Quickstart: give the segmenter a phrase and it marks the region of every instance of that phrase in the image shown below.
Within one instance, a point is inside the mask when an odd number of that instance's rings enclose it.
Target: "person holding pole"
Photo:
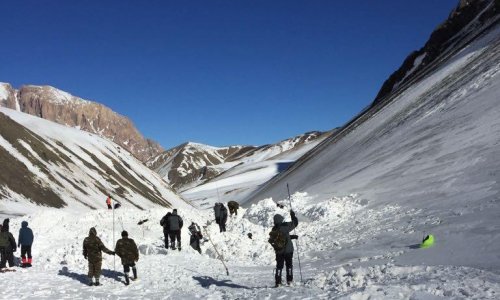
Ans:
[[[286,280],[289,285],[293,280],[293,254],[294,248],[291,239],[298,239],[297,235],[290,235],[291,231],[296,228],[298,224],[298,220],[293,210],[290,210],[290,214],[292,222],[284,222],[284,217],[278,213],[274,217],[274,226],[270,234],[270,238],[269,242],[273,245],[275,251],[276,259],[275,281],[276,287],[280,286],[282,283],[282,269],[286,263]]]

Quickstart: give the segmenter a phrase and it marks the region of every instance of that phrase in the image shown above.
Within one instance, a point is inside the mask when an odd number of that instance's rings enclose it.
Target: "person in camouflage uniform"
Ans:
[[[128,238],[128,232],[124,230],[121,234],[122,238],[117,241],[115,249],[115,253],[121,258],[122,264],[124,268],[125,282],[126,285],[129,285],[129,276],[130,268],[132,268],[134,279],[137,279],[137,270],[135,264],[139,258],[139,254],[137,246],[134,240]]]
[[[0,269],[7,267],[6,266],[7,261],[10,267],[14,267],[14,257],[13,253],[17,250],[16,243],[14,236],[9,231],[9,219],[5,219],[2,226],[0,226],[0,254],[1,252]]]
[[[88,274],[89,280],[89,285],[100,285],[99,278],[101,274],[102,258],[102,252],[104,252],[111,255],[115,255],[115,253],[104,246],[104,245],[100,239],[97,235],[96,228],[92,227],[89,232],[89,236],[84,239],[83,246],[83,254],[84,258],[88,260],[89,266],[89,270]],[[92,276],[96,279],[95,283],[92,282]]]

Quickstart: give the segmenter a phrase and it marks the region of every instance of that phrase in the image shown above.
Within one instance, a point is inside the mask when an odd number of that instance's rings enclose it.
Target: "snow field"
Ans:
[[[140,280],[127,287],[123,285],[122,265],[119,258],[103,254],[103,273],[100,287],[86,287],[87,262],[82,255],[82,244],[91,226],[95,226],[99,237],[108,248],[113,249],[113,211],[103,210],[76,213],[64,210],[44,209],[23,217],[11,219],[11,230],[16,237],[22,221],[26,220],[35,233],[33,252],[34,267],[29,269],[16,268],[17,272],[1,274],[4,286],[0,293],[2,298],[43,299],[201,299],[369,299],[429,299],[433,297],[495,299],[500,293],[500,275],[483,270],[464,266],[407,264],[403,256],[434,255],[438,247],[423,250],[414,247],[421,239],[420,226],[427,224],[439,224],[442,220],[424,214],[423,210],[373,206],[369,201],[355,194],[338,197],[330,195],[315,196],[297,192],[290,198],[299,219],[297,230],[303,279],[301,283],[297,257],[298,253],[295,243],[294,266],[295,283],[291,287],[273,288],[274,253],[267,241],[274,214],[280,213],[289,221],[289,200],[278,201],[284,208],[279,208],[272,199],[265,199],[246,209],[240,208],[238,215],[228,219],[227,232],[220,234],[211,209],[202,211],[178,209],[184,220],[182,235],[182,251],[165,250],[162,229],[158,222],[168,210],[164,209],[141,211],[133,209],[119,209],[115,211],[115,242],[119,237],[123,227],[140,247],[138,270]],[[189,246],[188,227],[192,221],[204,226],[229,268],[230,276],[227,275],[210,242],[202,243],[202,256]],[[415,240],[413,244],[401,239],[404,234]],[[18,282],[31,282],[21,289]],[[141,225],[136,225],[139,221],[148,219]],[[247,236],[251,231],[253,238]]]

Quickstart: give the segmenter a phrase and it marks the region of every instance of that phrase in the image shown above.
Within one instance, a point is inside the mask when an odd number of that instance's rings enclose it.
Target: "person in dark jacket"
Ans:
[[[163,225],[163,230],[165,242],[165,248],[168,249],[169,247],[169,236],[170,232],[169,225],[169,218],[172,214],[173,213],[169,212],[161,219],[160,224],[162,227]]]
[[[89,232],[89,236],[84,239],[83,246],[83,254],[84,258],[88,260],[89,270],[88,276],[89,278],[89,285],[100,285],[99,278],[101,274],[102,258],[102,252],[104,252],[111,255],[115,255],[115,253],[104,246],[104,245],[100,239],[97,235],[96,228],[92,227]],[[91,281],[94,276],[96,280],[95,283]]]
[[[225,232],[226,230],[225,226],[227,221],[227,210],[223,204],[221,203],[216,203],[214,207],[214,211],[216,223],[219,225],[220,232]]]
[[[4,220],[2,226],[2,228],[8,232],[9,232],[9,224],[10,220],[11,219],[7,218],[5,219]]]
[[[0,264],[0,269],[5,268],[8,261],[10,267],[14,267],[14,257],[13,253],[17,250],[16,243],[14,236],[9,231],[9,219],[5,219],[3,223],[2,227],[0,231],[0,251],[1,255]]]
[[[274,217],[274,225],[273,230],[278,230],[282,232],[286,238],[286,244],[284,248],[280,250],[275,250],[276,258],[276,267],[275,280],[276,286],[281,285],[282,281],[282,270],[286,262],[286,276],[287,284],[290,284],[293,280],[293,266],[292,262],[294,249],[293,244],[291,240],[290,232],[298,226],[298,221],[292,209],[290,211],[292,222],[284,222],[284,217],[278,213]],[[297,238],[297,236],[293,236],[291,237]]]
[[[221,203],[215,203],[214,208],[214,210],[215,220],[217,224],[220,224],[221,208]]]
[[[219,224],[220,232],[226,232],[226,224],[228,216],[228,212],[226,207],[221,203],[220,206],[220,220]]]
[[[171,216],[168,219],[169,228],[170,236],[171,249],[174,250],[176,249],[175,244],[176,239],[177,241],[177,248],[180,252],[181,250],[181,230],[183,226],[183,221],[181,217],[177,214],[177,209],[174,209]]]
[[[32,259],[31,250],[34,238],[33,231],[28,226],[28,221],[24,221],[20,224],[22,224],[22,228],[19,230],[18,245],[21,249],[22,267],[31,267],[32,265]],[[26,259],[26,255],[27,253],[27,257]]]
[[[231,218],[233,214],[237,215],[237,212],[239,208],[239,203],[235,201],[229,201],[228,204],[227,203],[229,210]]]
[[[139,252],[136,244],[134,240],[128,238],[128,231],[123,231],[121,235],[123,239],[119,239],[116,244],[115,251],[116,255],[117,255],[121,258],[122,264],[124,268],[125,282],[126,285],[129,285],[129,276],[130,268],[132,268],[134,281],[137,277],[137,270],[135,264],[139,258]]]
[[[201,254],[200,240],[203,238],[199,225],[193,222],[192,223],[188,228],[190,232],[191,236],[190,239],[190,243],[191,247],[197,251]]]

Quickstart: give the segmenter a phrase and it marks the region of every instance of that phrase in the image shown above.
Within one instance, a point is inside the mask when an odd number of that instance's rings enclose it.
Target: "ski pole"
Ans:
[[[301,283],[303,281],[301,268],[300,255],[298,239],[296,241],[297,251],[297,255],[299,266],[300,275],[301,279]],[[290,192],[288,182],[287,185],[288,197],[290,205],[290,210],[293,210],[292,207]],[[295,233],[295,227],[294,229],[294,235]]]
[[[114,203],[113,203],[114,201],[112,200],[112,205],[113,221],[113,240],[112,247],[114,247],[115,243],[115,220],[114,207]],[[116,271],[115,259],[115,255],[113,255],[113,263],[114,271]]]
[[[218,258],[222,263],[225,269],[228,276],[229,276],[229,272],[227,267],[216,247],[211,238],[208,232],[208,228],[207,230],[208,224],[207,227],[203,228],[205,229],[205,232],[216,253]]]

